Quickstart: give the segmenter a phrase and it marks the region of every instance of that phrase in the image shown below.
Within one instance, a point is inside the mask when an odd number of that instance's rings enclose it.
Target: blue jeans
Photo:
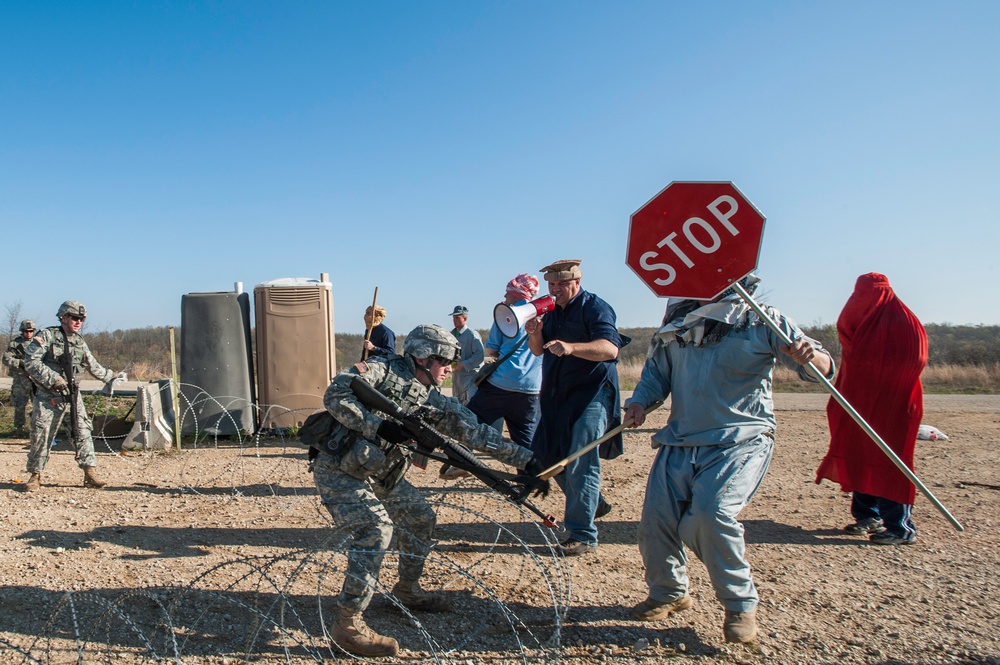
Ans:
[[[493,425],[501,418],[506,422],[511,440],[526,448],[530,448],[540,416],[539,395],[505,390],[495,386],[487,380],[480,384],[477,391],[466,407],[475,414],[481,423]]]
[[[900,538],[912,540],[916,537],[916,530],[911,518],[912,504],[902,504],[883,498],[855,491],[852,496],[851,513],[857,522],[867,518],[882,519],[883,525],[889,533]]]
[[[772,439],[762,435],[745,443],[729,446],[716,445],[693,447],[665,446],[658,449],[648,480],[638,534],[638,544],[645,566],[649,597],[659,602],[672,602],[688,593],[687,556],[684,547],[690,548],[705,565],[718,598],[727,611],[747,612],[756,606],[758,597],[745,556],[744,528],[736,518],[750,500],[762,481],[770,461],[774,444]]]
[[[571,539],[594,546],[598,545],[598,534],[594,519],[595,513],[601,498],[600,486],[601,470],[599,452],[597,447],[568,465],[564,472],[554,478],[566,497],[564,525]],[[604,385],[596,397],[587,407],[573,426],[569,456],[604,435],[611,417],[614,399],[614,390],[610,385]]]

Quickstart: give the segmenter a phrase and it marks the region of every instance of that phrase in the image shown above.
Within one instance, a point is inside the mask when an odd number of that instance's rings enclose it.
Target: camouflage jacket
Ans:
[[[12,377],[20,376],[27,377],[27,373],[24,367],[25,352],[30,340],[26,340],[22,335],[18,335],[9,343],[7,348],[2,357],[2,362],[9,370],[8,374]]]
[[[336,456],[348,449],[362,438],[378,446],[387,454],[386,464],[398,460],[400,448],[380,438],[376,432],[384,419],[361,404],[349,386],[353,378],[359,376],[403,409],[407,413],[419,412],[420,417],[442,434],[477,451],[485,452],[498,461],[522,469],[532,457],[531,451],[505,438],[490,425],[479,424],[475,415],[455,399],[441,394],[438,390],[421,384],[416,378],[414,360],[396,355],[377,357],[357,364],[336,376],[324,394],[324,404],[336,422],[333,431],[324,444],[325,451]],[[407,458],[410,452],[403,449],[402,455]]]
[[[57,377],[67,378],[64,363],[66,336],[60,325],[38,331],[26,348],[24,361],[25,369],[32,380],[41,390],[51,393]],[[86,342],[80,334],[69,335],[69,350],[72,355],[73,375],[79,380],[85,370],[101,381],[110,381],[114,376],[114,372],[102,366],[92,354]]]

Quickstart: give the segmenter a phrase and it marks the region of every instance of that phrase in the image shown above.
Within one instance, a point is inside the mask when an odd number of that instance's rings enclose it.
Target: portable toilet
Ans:
[[[256,402],[251,337],[249,295],[242,292],[242,285],[232,292],[194,293],[183,295],[181,305],[180,376],[182,397],[179,404],[181,431],[186,434],[230,435],[238,432],[251,433],[256,432],[255,406]]]
[[[333,296],[328,274],[322,273],[319,280],[304,278],[282,278],[260,283],[254,290],[257,352],[257,370],[261,429],[282,429],[301,426],[309,415],[323,408],[323,396],[336,372]]]

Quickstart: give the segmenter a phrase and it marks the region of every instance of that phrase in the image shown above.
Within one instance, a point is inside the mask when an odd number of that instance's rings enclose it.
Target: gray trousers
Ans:
[[[57,434],[64,417],[68,417],[70,413],[69,397],[61,394],[53,394],[39,390],[33,398],[32,411],[31,445],[28,454],[27,469],[28,473],[42,473],[46,467],[52,442]],[[97,466],[92,435],[92,421],[88,416],[83,403],[82,395],[78,395],[77,401],[79,440],[73,442],[76,453],[75,458],[80,468]]]
[[[385,553],[390,544],[395,527],[400,554],[399,577],[400,581],[416,582],[422,574],[426,558],[433,546],[432,533],[437,519],[434,511],[419,492],[403,478],[390,492],[385,492],[379,485],[355,478],[341,471],[333,456],[321,452],[316,461],[314,479],[322,501],[332,517],[336,530],[344,532],[348,565],[342,591],[336,601],[337,605],[350,611],[364,611],[371,601]]]
[[[676,600],[688,592],[687,557],[684,547],[689,547],[706,566],[717,597],[726,610],[741,612],[756,607],[758,597],[745,556],[744,528],[736,517],[749,502],[763,480],[772,455],[774,443],[770,437],[762,435],[752,441],[733,446],[661,447],[657,453],[648,480],[638,534],[638,544],[646,569],[645,577],[651,599],[663,602]]]

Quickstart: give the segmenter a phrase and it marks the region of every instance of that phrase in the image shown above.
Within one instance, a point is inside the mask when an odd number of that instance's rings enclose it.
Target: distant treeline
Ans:
[[[110,331],[84,332],[90,347],[100,362],[110,369],[119,370],[124,369],[140,381],[170,376],[169,327],[161,326]],[[1000,326],[958,326],[942,324],[926,324],[929,341],[929,365],[995,365],[1000,363]],[[623,328],[620,332],[632,338],[632,342],[622,350],[621,358],[622,362],[641,363],[643,359],[654,328]],[[360,360],[363,336],[359,334],[337,334],[336,339],[337,367],[343,369]],[[806,333],[820,341],[839,360],[840,348],[834,324],[803,327]],[[397,350],[401,350],[404,337],[400,334],[397,338]],[[175,337],[179,348],[180,329],[176,328]],[[488,332],[481,329],[480,333],[485,341]]]

